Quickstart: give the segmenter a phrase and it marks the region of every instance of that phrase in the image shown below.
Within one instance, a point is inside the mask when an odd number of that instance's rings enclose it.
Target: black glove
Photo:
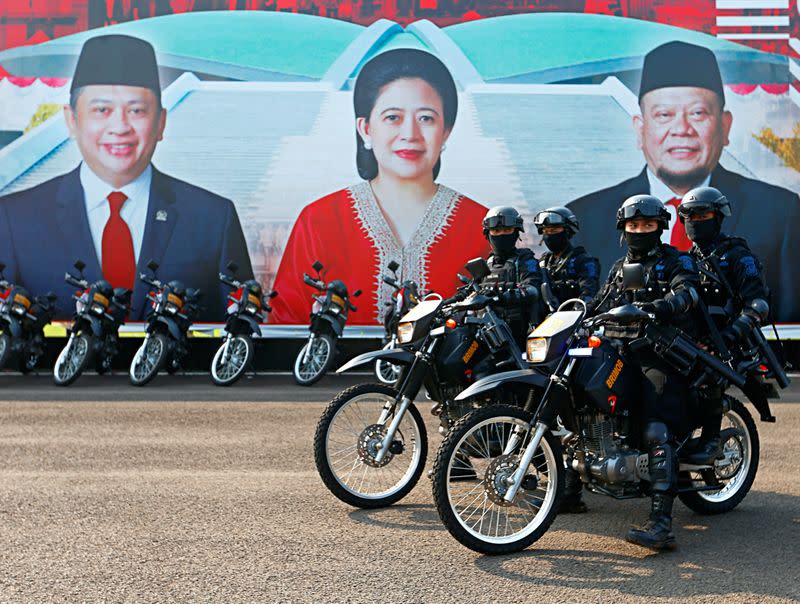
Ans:
[[[653,302],[640,304],[640,308],[646,312],[654,314],[657,320],[661,320],[665,321],[671,319],[675,311],[668,301],[661,299]]]
[[[731,325],[721,332],[726,344],[727,345],[731,345],[744,338],[753,330],[756,325],[755,319],[748,314],[743,313],[737,317]]]
[[[498,297],[500,303],[505,305],[514,304],[519,300],[520,294],[519,290],[514,289],[501,293]]]

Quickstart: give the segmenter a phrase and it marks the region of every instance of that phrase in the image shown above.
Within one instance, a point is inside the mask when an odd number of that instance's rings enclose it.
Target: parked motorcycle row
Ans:
[[[555,518],[564,489],[566,467],[576,470],[587,489],[619,500],[650,495],[647,446],[642,441],[637,395],[638,369],[628,356],[649,346],[690,380],[692,389],[740,387],[766,421],[773,421],[767,399],[771,378],[783,389],[790,382],[758,329],[740,346],[738,364],[721,361],[676,328],[662,325],[650,314],[632,303],[589,318],[585,302],[578,299],[565,301],[528,335],[525,358],[495,309],[498,285],[483,282],[490,270],[481,258],[467,264],[470,276],[455,298],[445,299],[430,293],[396,321],[395,346],[359,355],[338,370],[381,362],[398,367],[395,383],[360,384],[343,391],[330,402],[318,422],[313,445],[316,467],[325,485],[337,498],[355,507],[374,508],[395,504],[413,489],[424,470],[429,442],[421,414],[414,401],[423,390],[433,403],[432,414],[439,416],[443,436],[430,475],[434,500],[441,522],[455,539],[470,549],[485,554],[504,554],[523,550],[543,536]],[[709,465],[691,465],[686,458],[696,441],[696,432],[683,435],[680,443],[679,500],[698,514],[718,514],[730,511],[744,499],[753,484],[759,464],[759,434],[753,417],[739,399],[725,394],[721,457]],[[645,286],[643,266],[631,263],[624,272],[624,285],[631,293]]]

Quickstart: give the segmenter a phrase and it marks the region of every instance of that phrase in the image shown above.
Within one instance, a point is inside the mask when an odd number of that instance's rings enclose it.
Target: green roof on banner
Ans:
[[[11,49],[0,54],[0,63],[20,75],[41,75],[37,73],[23,73],[25,63],[39,72],[47,70],[48,64],[63,72],[69,62],[64,60],[64,55],[77,55],[83,42],[90,37],[113,33],[127,34],[145,39],[153,44],[163,65],[181,70],[201,72],[237,79],[273,79],[270,75],[298,76],[303,79],[318,80],[354,40],[364,31],[366,27],[339,20],[300,14],[259,11],[217,11],[179,14],[134,21],[63,37],[37,45]],[[71,72],[50,74],[71,77]],[[267,77],[258,77],[259,72]]]
[[[721,63],[734,61],[786,68],[786,58],[757,50],[706,34],[677,27],[628,18],[600,15],[565,13],[540,13],[490,18],[446,27],[443,31],[456,43],[486,81],[519,81],[545,83],[640,69],[643,55],[662,43],[679,40],[704,46],[714,51]]]

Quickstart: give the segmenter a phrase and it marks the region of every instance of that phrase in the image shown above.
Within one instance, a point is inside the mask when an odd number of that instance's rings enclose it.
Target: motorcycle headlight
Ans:
[[[23,306],[15,304],[12,307],[12,311],[13,313],[21,316],[25,314],[26,310]]]
[[[331,305],[330,309],[334,314],[338,314],[341,312],[341,308],[338,306],[334,304],[335,305]]]
[[[95,303],[91,305],[91,312],[97,314],[101,315],[103,314],[105,310],[103,306],[99,304]]]
[[[178,310],[179,310],[177,306],[175,304],[171,303],[167,303],[165,307],[165,311],[170,314],[177,314]]]
[[[404,344],[410,342],[413,336],[414,328],[414,322],[405,322],[399,324],[397,330],[397,336],[399,344]]]
[[[538,337],[534,338],[527,339],[527,357],[528,361],[534,363],[542,362],[546,359],[548,345],[546,338]]]
[[[247,313],[252,314],[256,314],[258,310],[256,306],[252,304],[248,304],[245,309]]]

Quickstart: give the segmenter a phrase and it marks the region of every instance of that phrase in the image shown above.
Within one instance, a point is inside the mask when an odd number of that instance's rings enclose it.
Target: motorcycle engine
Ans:
[[[638,482],[640,478],[636,465],[641,452],[627,446],[624,441],[624,431],[620,430],[621,426],[616,426],[614,419],[602,414],[581,416],[579,420],[582,427],[582,446],[576,447],[573,466],[582,476],[586,482],[600,482],[610,485],[617,485]]]

